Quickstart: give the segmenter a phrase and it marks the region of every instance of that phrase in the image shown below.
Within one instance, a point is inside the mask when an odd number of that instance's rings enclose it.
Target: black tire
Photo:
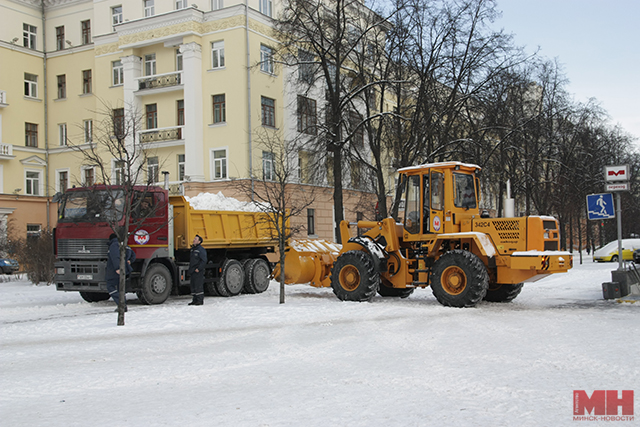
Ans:
[[[510,302],[517,297],[520,293],[525,283],[520,283],[518,284],[490,284],[486,294],[484,298],[485,301],[494,302]]]
[[[109,294],[100,292],[80,292],[80,295],[85,301],[90,303],[104,301],[108,300],[110,298]]]
[[[462,250],[454,250],[444,254],[435,262],[431,276],[431,285],[433,294],[442,305],[454,307],[474,307],[486,294],[489,283],[489,277],[485,266],[477,256],[470,252]]]
[[[612,263],[618,262],[618,257],[617,255],[613,255],[611,258],[611,262],[614,262]]]
[[[136,293],[141,302],[146,305],[161,304],[165,302],[170,294],[172,289],[172,277],[168,269],[162,264],[157,263],[149,266],[145,274],[141,284],[142,287]]]
[[[217,283],[217,287],[216,288],[217,292],[220,296],[227,297],[235,296],[241,293],[244,285],[244,271],[240,261],[231,259],[226,259],[222,268],[221,275]]]
[[[383,281],[378,289],[378,294],[384,297],[393,297],[406,298],[410,296],[414,292],[415,288],[394,288],[386,285]]]
[[[243,290],[245,293],[254,294],[265,292],[268,288],[270,283],[270,269],[268,264],[264,259],[256,258],[257,259],[252,259],[244,265],[245,277]]]
[[[331,285],[334,293],[341,301],[358,301],[360,302],[369,301],[374,297],[380,286],[380,276],[375,270],[373,260],[367,252],[357,250],[353,250],[340,255],[334,264],[331,273]]]

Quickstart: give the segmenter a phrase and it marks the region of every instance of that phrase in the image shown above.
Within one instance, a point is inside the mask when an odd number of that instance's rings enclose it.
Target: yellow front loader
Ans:
[[[285,283],[310,283],[314,286],[331,286],[338,299],[353,301],[368,301],[377,293],[383,296],[408,297],[416,287],[431,287],[434,295],[442,305],[457,307],[473,307],[482,299],[495,302],[509,302],[517,296],[526,282],[534,282],[551,274],[565,272],[573,266],[571,253],[559,251],[559,227],[554,217],[535,216],[512,218],[481,218],[478,206],[479,182],[477,175],[481,167],[457,162],[444,162],[399,169],[403,197],[397,221],[390,217],[380,221],[359,221],[357,227],[366,231],[359,236],[351,231],[347,222],[343,221],[340,228],[343,245],[339,251],[334,247],[304,247],[305,250],[290,249],[285,262]]]

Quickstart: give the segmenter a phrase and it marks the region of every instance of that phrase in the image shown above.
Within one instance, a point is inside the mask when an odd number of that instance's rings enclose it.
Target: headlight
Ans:
[[[65,270],[64,267],[57,267],[56,270],[56,274],[60,275],[64,275],[65,274]]]
[[[549,233],[550,232],[546,231],[544,233],[544,239],[549,239]]]

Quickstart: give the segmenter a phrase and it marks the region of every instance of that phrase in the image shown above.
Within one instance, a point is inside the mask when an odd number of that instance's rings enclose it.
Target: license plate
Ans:
[[[93,280],[93,275],[79,275],[81,274],[77,275],[77,279],[80,280]]]

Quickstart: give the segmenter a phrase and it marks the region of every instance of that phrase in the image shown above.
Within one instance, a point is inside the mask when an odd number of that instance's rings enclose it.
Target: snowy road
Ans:
[[[637,412],[640,389],[640,305],[602,300],[601,282],[610,281],[610,271],[617,265],[592,263],[590,259],[569,272],[527,286],[512,304],[483,303],[471,310],[440,307],[429,289],[417,291],[407,300],[376,297],[372,303],[347,303],[338,301],[329,290],[296,285],[287,288],[287,303],[278,305],[278,285],[274,282],[266,293],[228,298],[207,298],[203,307],[187,307],[188,297],[174,298],[159,306],[139,306],[132,294],[125,326],[117,327],[113,303],[85,303],[78,294],[57,292],[53,287],[34,286],[25,281],[0,283],[0,426],[19,426],[555,426],[598,423],[573,421],[572,390],[635,390]],[[637,421],[605,423],[609,425],[637,425]]]

